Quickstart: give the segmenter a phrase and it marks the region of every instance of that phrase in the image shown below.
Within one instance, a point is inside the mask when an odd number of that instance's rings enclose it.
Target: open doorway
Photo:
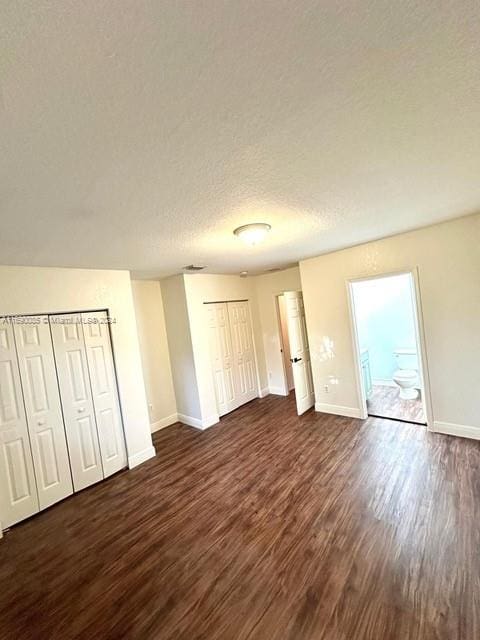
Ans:
[[[423,425],[427,424],[427,413],[424,370],[415,285],[412,273],[408,272],[356,280],[349,282],[354,324],[360,387],[367,415],[398,420]]]
[[[288,333],[288,327],[286,313],[286,304],[284,294],[277,295],[277,308],[279,327],[279,332],[284,372],[285,372],[285,393],[288,394],[294,389],[294,384],[290,345]]]
[[[278,328],[284,377],[283,395],[288,395],[294,389],[298,416],[302,414],[314,405],[315,399],[314,395],[310,356],[302,291],[286,291],[277,295],[275,301],[277,313]]]

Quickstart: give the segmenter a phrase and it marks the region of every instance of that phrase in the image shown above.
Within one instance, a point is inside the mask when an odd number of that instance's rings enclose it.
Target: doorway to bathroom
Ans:
[[[360,392],[368,415],[398,420],[426,426],[427,415],[424,372],[415,285],[412,273],[408,272],[354,280],[349,282],[357,356]]]

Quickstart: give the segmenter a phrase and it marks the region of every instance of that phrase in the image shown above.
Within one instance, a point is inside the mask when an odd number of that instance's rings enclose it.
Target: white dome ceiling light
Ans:
[[[271,229],[271,225],[264,223],[252,223],[245,225],[241,226],[235,229],[233,233],[240,238],[247,244],[251,245],[255,245],[263,241],[268,233]]]

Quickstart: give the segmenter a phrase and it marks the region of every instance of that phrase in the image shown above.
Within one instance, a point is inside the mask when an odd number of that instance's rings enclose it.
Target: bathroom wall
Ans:
[[[360,347],[369,349],[370,371],[374,382],[391,381],[394,372],[398,367],[393,353],[396,348],[409,348],[416,349],[415,327],[411,291],[411,284],[409,274],[400,275],[357,282],[353,283],[353,291],[355,306],[355,311]]]

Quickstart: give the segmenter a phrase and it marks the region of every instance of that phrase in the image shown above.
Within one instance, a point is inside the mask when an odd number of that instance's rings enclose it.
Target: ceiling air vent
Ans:
[[[191,265],[186,266],[185,265],[184,270],[191,272],[197,272],[202,270],[205,269],[205,266],[195,265],[191,264]]]

